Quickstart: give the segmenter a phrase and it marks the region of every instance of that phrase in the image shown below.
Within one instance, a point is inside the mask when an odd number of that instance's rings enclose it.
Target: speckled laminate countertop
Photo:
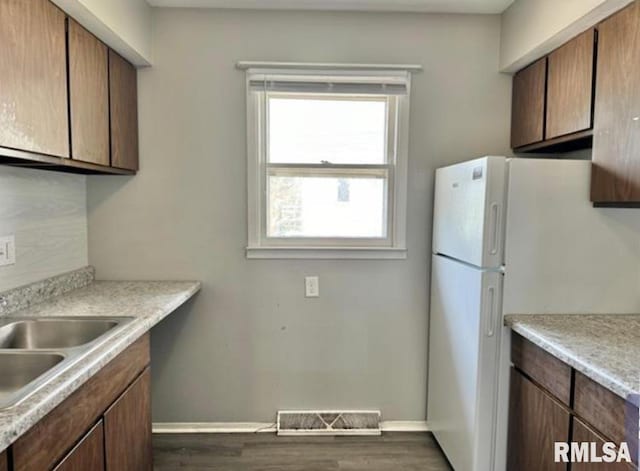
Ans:
[[[133,282],[115,281],[94,281],[88,285],[42,301],[36,304],[6,315],[6,317],[38,317],[81,316],[104,317],[123,316],[135,318],[126,327],[111,334],[107,340],[85,356],[66,371],[54,377],[25,400],[8,409],[0,410],[0,452],[7,448],[16,440],[115,357],[160,321],[171,313],[193,296],[200,288],[200,282],[178,281],[137,281]]]
[[[632,394],[640,395],[640,314],[633,315],[509,315],[505,316],[505,324],[521,335],[608,389],[625,399]]]

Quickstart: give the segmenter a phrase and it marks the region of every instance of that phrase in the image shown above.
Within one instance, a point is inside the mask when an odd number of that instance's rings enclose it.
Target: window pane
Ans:
[[[385,164],[386,108],[386,98],[373,100],[343,99],[325,99],[269,97],[269,161],[275,163],[321,163],[325,161],[336,164]]]
[[[382,238],[386,237],[386,180],[381,178],[339,178],[333,177],[269,176],[269,199],[268,204],[269,220],[266,234],[270,237],[305,237]]]

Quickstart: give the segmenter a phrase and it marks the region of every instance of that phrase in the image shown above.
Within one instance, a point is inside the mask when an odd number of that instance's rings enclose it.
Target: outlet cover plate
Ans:
[[[12,265],[16,263],[15,250],[15,237],[12,235],[8,236],[0,237],[0,266]]]

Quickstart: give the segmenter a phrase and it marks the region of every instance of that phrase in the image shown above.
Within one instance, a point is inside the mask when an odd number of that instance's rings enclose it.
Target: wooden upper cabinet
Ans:
[[[548,57],[546,125],[545,140],[589,129],[592,125],[592,104],[595,31],[591,29],[583,33],[553,52]]]
[[[591,200],[596,203],[611,204],[640,204],[640,85],[640,2],[636,1],[600,24],[598,38],[598,50],[594,123],[593,158],[591,189]]]
[[[69,88],[70,102],[72,159],[108,166],[110,162],[109,135],[109,96],[108,73],[108,48],[94,36],[76,22],[70,18],[68,27],[69,41]]]
[[[104,416],[105,432],[106,467],[107,471],[152,471],[152,465],[150,379],[150,371],[148,367],[107,411]]]
[[[61,157],[69,157],[69,137],[67,91],[66,52],[65,14],[48,0],[1,0],[0,5],[0,146]]]
[[[508,470],[531,471],[558,471],[567,469],[567,463],[554,463],[554,442],[569,442],[570,412],[559,403],[516,370],[512,368],[511,376],[510,403],[509,407]]]
[[[544,140],[545,85],[547,61],[543,58],[515,74],[513,78],[511,134],[511,148],[516,148]]]
[[[104,471],[104,439],[103,424],[101,420],[89,431],[66,457],[62,461],[59,465],[54,468],[54,471],[77,471],[81,470],[100,471]]]
[[[110,49],[109,54],[110,111],[111,115],[111,166],[131,170],[138,170],[138,126],[137,103],[137,75],[135,67],[129,63],[116,53]]]

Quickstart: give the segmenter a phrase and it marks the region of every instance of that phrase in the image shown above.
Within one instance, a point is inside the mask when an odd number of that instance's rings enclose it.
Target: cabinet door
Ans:
[[[605,441],[601,436],[581,421],[574,417],[573,420],[573,433],[572,442],[583,443],[596,443],[598,453],[602,454],[602,446]],[[576,462],[571,465],[571,471],[632,471],[636,468],[629,463],[600,463]]]
[[[591,198],[594,203],[640,203],[640,86],[640,21],[640,2],[633,2],[630,6],[606,20],[599,26],[594,125],[592,181],[591,186]]]
[[[543,58],[515,74],[513,78],[512,103],[511,142],[511,147],[516,148],[544,140],[544,112],[545,104],[546,58]]]
[[[7,460],[6,452],[2,452],[1,454],[0,452],[0,471],[8,471],[8,467]]]
[[[0,5],[0,146],[62,157],[69,157],[69,135],[67,101],[66,49],[65,14],[48,0],[1,0]]]
[[[111,166],[131,170],[138,170],[138,125],[137,102],[137,76],[136,69],[111,49],[109,55],[110,108],[111,112]]]
[[[545,139],[548,139],[589,129],[592,125],[592,105],[594,53],[595,34],[594,30],[588,30],[553,52],[548,57],[546,126]]]
[[[104,417],[105,431],[106,470],[110,471],[143,471],[152,469],[151,420],[150,395],[150,371],[148,367],[134,382],[106,412]]]
[[[94,36],[73,20],[69,19],[69,82],[71,125],[71,151],[73,159],[109,166],[109,107],[108,66],[108,48]]]
[[[570,414],[568,410],[516,370],[512,368],[511,377],[508,441],[508,469],[523,471],[544,471],[567,470],[567,465],[563,463],[555,463],[554,458],[554,442],[558,441],[565,442],[569,441]]]
[[[77,471],[81,470],[104,471],[104,439],[103,424],[101,420],[98,424],[93,427],[67,456],[62,461],[53,471]]]

